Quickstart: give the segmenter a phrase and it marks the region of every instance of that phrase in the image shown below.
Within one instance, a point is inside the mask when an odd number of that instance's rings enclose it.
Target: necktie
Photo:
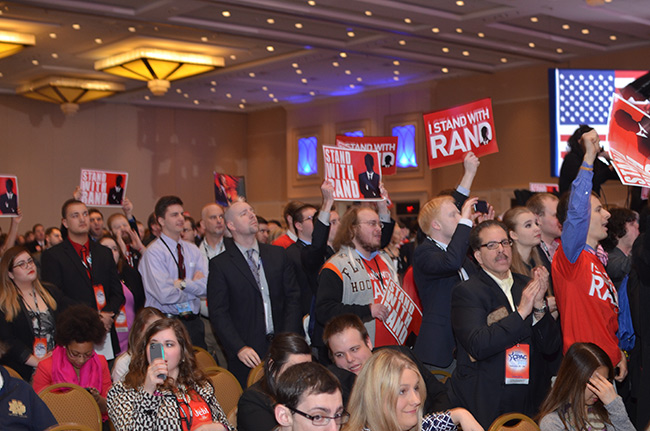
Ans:
[[[261,289],[261,284],[259,272],[259,268],[256,262],[254,261],[253,256],[255,250],[254,249],[250,249],[246,251],[247,255],[247,261],[253,275],[255,279],[258,289]]]
[[[88,249],[84,244],[81,248],[81,258],[83,266],[85,267],[89,278],[93,278],[91,276],[91,262],[89,258],[89,251]]]
[[[178,262],[178,276],[180,280],[184,280],[186,275],[186,272],[184,263],[184,259],[180,242],[177,244]]]

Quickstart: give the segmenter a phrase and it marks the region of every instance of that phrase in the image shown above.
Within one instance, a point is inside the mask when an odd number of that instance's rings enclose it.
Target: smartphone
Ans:
[[[474,207],[475,212],[486,213],[488,213],[488,205],[487,201],[483,200],[478,200]]]
[[[163,345],[160,343],[152,343],[150,346],[150,362],[152,362],[156,359],[160,358],[164,359],[164,352]],[[167,376],[163,374],[159,374],[158,377],[164,380],[165,380]]]

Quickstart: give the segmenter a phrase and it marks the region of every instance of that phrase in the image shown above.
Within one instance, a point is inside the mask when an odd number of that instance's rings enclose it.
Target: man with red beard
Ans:
[[[395,225],[389,216],[386,199],[377,204],[381,215],[370,207],[353,207],[342,217],[333,246],[338,252],[326,262],[320,274],[316,300],[316,322],[323,327],[332,318],[339,315],[349,313],[357,315],[364,323],[370,336],[370,341],[375,345],[384,345],[376,337],[376,320],[384,320],[388,318],[390,309],[380,302],[375,303],[376,297],[382,296],[389,284],[397,281],[397,275],[394,267],[388,258],[379,252],[386,232],[391,236]],[[385,189],[381,186],[382,196],[386,196]],[[391,239],[387,238],[386,243]]]

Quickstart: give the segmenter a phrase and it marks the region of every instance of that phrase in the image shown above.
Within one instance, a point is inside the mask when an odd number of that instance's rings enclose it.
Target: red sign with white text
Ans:
[[[89,206],[112,206],[121,207],[126,193],[128,173],[124,172],[119,172],[85,169],[81,169],[80,185],[81,197],[81,201]]]
[[[498,152],[491,103],[491,99],[485,98],[474,102],[444,110],[431,113],[424,115],[424,120],[427,142],[430,169],[461,163],[467,153],[471,151],[478,157]]]
[[[336,146],[346,148],[378,151],[380,154],[381,166],[383,175],[394,175],[396,172],[396,157],[398,141],[398,137],[394,136],[380,137],[352,137],[336,135]]]
[[[344,201],[378,201],[382,200],[380,189],[382,171],[381,166],[377,161],[381,159],[379,152],[372,150],[360,150],[335,147],[323,146],[325,174],[325,179],[334,182],[334,199]]]
[[[650,187],[650,116],[640,107],[621,98],[615,94],[610,119],[608,142],[613,163],[623,185]]]

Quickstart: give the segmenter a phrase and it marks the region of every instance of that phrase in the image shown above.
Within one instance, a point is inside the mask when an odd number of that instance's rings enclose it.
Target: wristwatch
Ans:
[[[185,290],[187,284],[185,280],[181,280],[180,283],[180,290]]]
[[[540,308],[533,307],[533,311],[536,313],[546,313],[544,312],[548,311],[548,307],[545,303],[544,306]]]

